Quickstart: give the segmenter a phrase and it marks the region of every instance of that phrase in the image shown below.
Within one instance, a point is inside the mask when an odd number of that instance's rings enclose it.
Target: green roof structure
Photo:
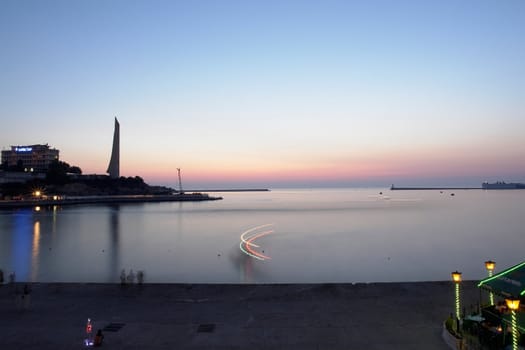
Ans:
[[[524,262],[509,268],[499,273],[480,281],[478,285],[481,288],[502,296],[506,298],[521,298],[525,293],[525,260]]]

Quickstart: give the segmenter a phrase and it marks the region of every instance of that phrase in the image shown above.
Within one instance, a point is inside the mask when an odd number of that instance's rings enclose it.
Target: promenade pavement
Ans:
[[[101,328],[105,337],[101,349],[350,349],[365,349],[444,350],[448,349],[441,337],[442,322],[454,309],[454,295],[452,282],[419,282],[412,283],[248,285],[198,284],[151,284],[122,286],[118,284],[31,284],[30,302],[25,308],[22,299],[24,284],[5,284],[0,286],[0,349],[36,349],[41,350],[84,349],[85,329],[88,317],[92,320],[94,333]],[[463,282],[462,287],[463,299],[467,308],[479,301],[479,292],[474,282]]]

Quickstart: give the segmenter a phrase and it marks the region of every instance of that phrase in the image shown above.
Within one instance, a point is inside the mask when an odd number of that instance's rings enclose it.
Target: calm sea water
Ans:
[[[270,192],[222,193],[223,201],[184,203],[159,203],[62,207],[58,208],[0,211],[0,267],[6,276],[14,270],[17,280],[40,282],[118,282],[121,269],[144,270],[146,282],[298,283],[323,282],[371,282],[449,280],[451,271],[461,270],[465,279],[479,279],[486,275],[483,262],[489,259],[495,260],[499,270],[525,260],[525,191],[396,191],[385,189],[324,189],[320,190],[275,190]],[[240,249],[241,236],[244,232],[246,239],[253,238],[250,248],[258,254],[250,257]],[[268,257],[262,261],[255,257]]]

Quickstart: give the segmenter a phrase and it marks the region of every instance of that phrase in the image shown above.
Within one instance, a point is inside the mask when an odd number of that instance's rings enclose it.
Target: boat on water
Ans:
[[[507,183],[503,181],[498,181],[494,183],[490,183],[486,182],[482,183],[482,189],[525,189],[525,184],[523,183]]]

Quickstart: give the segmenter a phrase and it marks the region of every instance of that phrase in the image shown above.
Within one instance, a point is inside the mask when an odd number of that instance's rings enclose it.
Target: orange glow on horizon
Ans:
[[[183,183],[257,182],[262,183],[272,182],[315,181],[358,181],[370,179],[380,179],[387,182],[402,178],[430,178],[458,176],[471,176],[476,177],[494,174],[494,169],[506,169],[507,173],[518,174],[525,172],[525,155],[516,158],[516,154],[502,156],[498,149],[493,150],[479,149],[472,145],[468,147],[441,146],[413,148],[399,147],[388,150],[371,150],[361,153],[357,151],[325,154],[321,152],[305,155],[285,153],[278,155],[250,156],[246,155],[212,159],[196,158],[165,161],[165,157],[142,157],[130,158],[123,156],[121,163],[121,176],[141,176],[146,182],[169,183],[177,183],[177,168],[181,167]],[[99,162],[94,170],[80,166],[85,174],[94,173],[105,174],[106,163],[103,168]]]

